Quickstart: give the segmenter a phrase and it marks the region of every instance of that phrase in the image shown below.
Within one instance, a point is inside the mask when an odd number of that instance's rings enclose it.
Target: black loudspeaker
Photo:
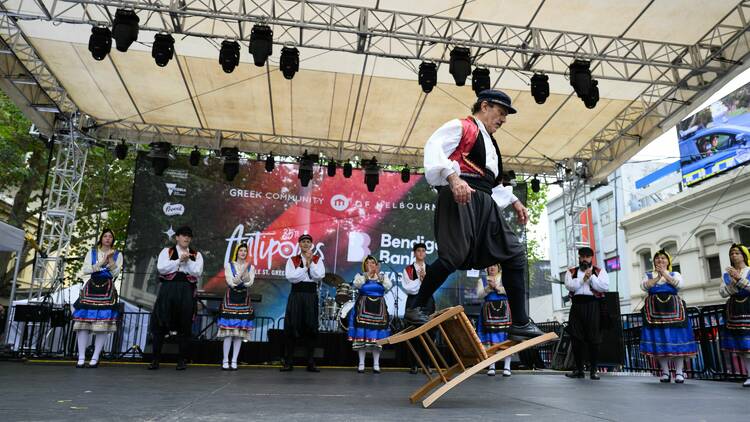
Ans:
[[[624,348],[621,313],[620,311],[619,292],[607,292],[604,299],[606,306],[606,313],[603,312],[602,329],[602,341],[599,352],[599,363],[605,365],[620,365],[624,364]]]
[[[16,322],[46,322],[50,320],[51,312],[51,304],[48,305],[44,304],[32,304],[28,305],[14,305],[15,310],[13,320]]]

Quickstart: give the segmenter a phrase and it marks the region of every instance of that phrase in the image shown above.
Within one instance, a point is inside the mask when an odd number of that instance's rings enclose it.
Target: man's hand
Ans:
[[[512,204],[512,205],[516,213],[519,224],[526,225],[528,221],[528,212],[526,207],[522,204],[520,200],[518,200]]]
[[[181,253],[179,258],[180,262],[186,262],[189,258],[189,253]]]
[[[469,202],[471,195],[475,190],[469,186],[467,182],[461,179],[455,172],[448,177],[449,186],[453,194],[455,201],[459,204],[465,204]]]
[[[592,269],[590,266],[584,273],[584,281],[586,281],[591,278],[592,273]]]

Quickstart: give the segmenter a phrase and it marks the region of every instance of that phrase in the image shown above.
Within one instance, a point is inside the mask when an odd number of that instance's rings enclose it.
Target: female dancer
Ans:
[[[748,375],[742,387],[750,387],[750,268],[748,264],[750,257],[747,247],[741,244],[734,244],[730,247],[729,254],[731,266],[726,268],[719,293],[723,297],[728,297],[726,304],[726,311],[725,326],[721,333],[721,346],[722,350],[733,353],[742,358]]]
[[[237,370],[237,360],[243,340],[249,340],[251,331],[254,327],[254,314],[249,295],[249,289],[254,281],[255,270],[248,260],[248,246],[243,243],[236,247],[233,260],[225,264],[225,278],[228,285],[225,294],[217,324],[219,328],[217,338],[223,338],[223,353],[222,370]],[[230,368],[229,355],[230,347],[234,348]]]
[[[352,348],[358,352],[359,358],[358,373],[364,373],[366,352],[370,351],[373,356],[373,373],[380,374],[379,360],[382,347],[374,343],[378,340],[390,336],[389,321],[387,307],[383,295],[391,288],[392,284],[387,275],[379,273],[379,264],[373,256],[367,256],[363,262],[363,274],[356,274],[353,284],[354,288],[358,289],[359,295],[354,311],[350,313],[348,338],[352,343]]]
[[[655,357],[660,364],[662,375],[660,382],[667,383],[671,382],[669,366],[670,361],[674,364],[675,372],[675,383],[684,384],[684,358],[697,355],[697,347],[691,323],[686,313],[685,304],[677,294],[682,284],[681,273],[672,271],[671,257],[663,250],[658,250],[653,257],[653,271],[646,272],[641,284],[641,289],[648,293],[643,310],[644,320],[641,332],[640,352],[645,355]]]
[[[477,287],[477,295],[484,300],[479,316],[477,326],[477,333],[482,343],[487,347],[506,341],[508,337],[507,329],[512,323],[511,315],[506,294],[501,279],[501,271],[499,265],[494,265],[487,268],[487,280],[479,279]],[[504,359],[503,377],[511,377],[511,355]],[[495,376],[495,363],[488,367],[487,376]]]
[[[118,296],[114,285],[114,281],[121,271],[123,263],[122,254],[113,248],[114,238],[114,232],[108,228],[103,230],[95,247],[89,251],[85,258],[82,270],[84,275],[90,275],[89,279],[81,290],[78,299],[75,303],[73,316],[74,322],[73,330],[77,332],[78,358],[76,368],[85,368],[85,355],[91,333],[95,335],[94,352],[89,365],[90,369],[98,367],[99,357],[109,333],[116,332],[116,324],[119,317]]]

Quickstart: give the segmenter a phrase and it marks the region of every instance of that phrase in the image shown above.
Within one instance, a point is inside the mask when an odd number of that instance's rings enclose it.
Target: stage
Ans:
[[[80,421],[87,420],[284,420],[364,421],[369,420],[538,420],[571,421],[610,420],[626,421],[659,419],[664,421],[707,420],[738,421],[747,419],[746,409],[742,405],[750,392],[738,383],[690,380],[684,385],[660,384],[656,377],[603,375],[601,381],[571,380],[554,371],[534,372],[516,371],[511,378],[475,376],[439,400],[429,410],[408,402],[407,396],[423,382],[425,376],[387,370],[380,374],[358,374],[352,369],[324,369],[320,374],[310,374],[299,368],[290,373],[279,373],[277,368],[243,367],[237,372],[222,372],[215,366],[192,366],[184,372],[176,372],[173,365],[164,365],[160,371],[147,371],[144,364],[105,364],[97,369],[75,369],[72,364],[0,362],[0,410],[5,421],[28,420]]]

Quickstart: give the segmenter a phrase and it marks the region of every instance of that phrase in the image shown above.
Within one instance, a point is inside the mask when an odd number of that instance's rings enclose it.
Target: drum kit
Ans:
[[[349,313],[353,310],[355,302],[355,290],[343,278],[336,274],[332,273],[327,273],[323,279],[323,283],[334,288],[336,293],[332,296],[329,294],[330,289],[325,289],[324,294],[320,302],[320,322],[319,326],[322,331],[335,331],[340,330],[345,332],[348,331],[349,317]]]

